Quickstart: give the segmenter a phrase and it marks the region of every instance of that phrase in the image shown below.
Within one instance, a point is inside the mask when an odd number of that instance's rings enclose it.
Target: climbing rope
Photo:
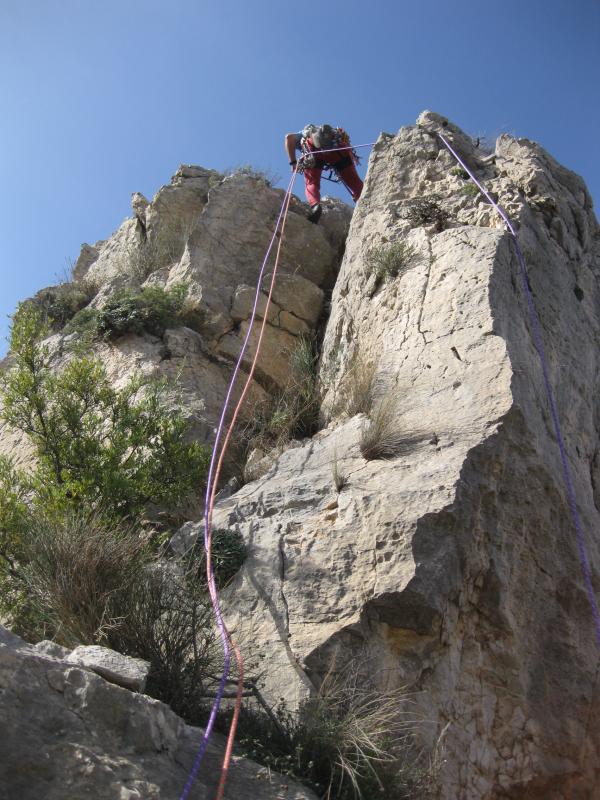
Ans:
[[[223,619],[211,560],[212,540],[212,519],[219,476],[226,451],[243,403],[251,385],[259,355],[278,268],[285,227],[294,185],[302,158],[294,169],[284,196],[278,218],[258,276],[254,302],[245,337],[227,391],[215,438],[208,474],[205,498],[204,531],[204,541],[206,556],[206,568],[209,593],[222,643],[224,655],[224,668],[201,743],[186,784],[180,796],[180,800],[186,800],[200,769],[224,694],[231,665],[231,652],[235,654],[238,670],[236,699],[215,800],[222,800],[229,768],[242,701],[244,674],[243,658],[239,649],[232,639]],[[220,443],[233,390],[249,342],[257,312],[262,284],[268,260],[277,237],[279,240],[265,308],[254,355],[245,384],[227,429],[222,446]],[[371,146],[375,143],[364,144],[312,152],[321,153]]]
[[[516,231],[505,211],[501,208],[476,178],[442,134],[437,132],[438,137],[504,221],[512,237],[520,267],[520,272],[530,318],[533,341],[540,360],[545,388],[559,449],[564,481],[566,486],[568,501],[575,529],[580,562],[595,626],[597,643],[600,648],[600,616],[593,586],[591,570],[585,542],[585,537],[579,514],[574,486],[572,480],[556,404],[549,375],[549,370],[541,333],[541,327],[529,283],[527,269]]]
[[[208,474],[205,498],[205,520],[204,542],[206,554],[206,565],[209,593],[221,639],[224,653],[224,668],[217,692],[199,749],[185,786],[180,796],[180,800],[186,800],[199,771],[210,738],[212,734],[217,714],[222,700],[230,669],[232,644],[229,633],[223,620],[214,575],[211,558],[212,531],[211,527],[218,473],[231,432],[231,425],[227,433],[226,442],[219,453],[219,446],[235,383],[246,352],[257,312],[262,283],[269,257],[279,232],[278,259],[281,245],[282,234],[279,229],[288,211],[293,187],[297,173],[296,168],[289,181],[271,239],[264,257],[258,278],[253,306],[246,334],[229,384],[217,429]],[[238,688],[234,721],[237,725],[238,710],[240,690],[239,686],[243,684],[243,663],[238,648],[233,646],[242,678],[238,683]],[[224,768],[218,791],[222,794],[223,775],[228,771]],[[259,355],[258,346],[253,361],[252,372]],[[226,752],[227,767],[229,762]],[[235,728],[232,722],[233,735]]]

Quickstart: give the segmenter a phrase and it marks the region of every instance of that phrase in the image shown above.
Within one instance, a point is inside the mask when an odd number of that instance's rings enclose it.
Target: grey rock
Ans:
[[[249,557],[225,596],[226,618],[250,657],[269,659],[265,691],[274,702],[281,695],[294,707],[319,683],[332,663],[346,663],[365,651],[374,661],[382,685],[414,688],[418,743],[430,752],[445,729],[442,800],[542,797],[557,800],[597,796],[600,758],[596,639],[545,392],[514,249],[503,224],[483,198],[463,192],[464,179],[450,171],[457,165],[435,135],[437,125],[514,220],[527,261],[593,575],[600,571],[600,543],[591,533],[600,527],[598,504],[600,332],[600,234],[585,184],[533,142],[503,135],[497,143],[495,164],[457,127],[428,111],[415,127],[402,128],[396,136],[382,135],[372,152],[364,192],[354,213],[323,344],[321,362],[327,427],[305,445],[281,453],[268,472],[224,502],[215,513],[215,526],[227,523],[244,534]],[[366,461],[359,448],[366,417],[340,414],[350,368],[357,354],[376,367],[375,400],[394,397],[394,415],[402,435],[395,458]],[[365,269],[370,251],[400,240],[414,248],[414,257],[397,278],[376,285]],[[447,217],[441,226],[408,213],[422,199],[434,201]],[[348,480],[339,493],[332,483],[335,462]]]
[[[181,558],[191,551],[200,538],[202,539],[204,534],[204,522],[195,523],[190,521],[183,524],[173,536],[170,540],[169,544],[171,549],[177,557]]]
[[[201,729],[188,726],[166,706],[158,701],[113,685],[89,670],[62,662],[41,653],[0,627],[0,797],[7,800],[60,800],[89,797],[99,800],[178,800],[189,777],[203,734]],[[317,800],[312,792],[250,761],[234,755],[226,789],[228,795],[243,800]],[[191,796],[208,800],[216,791],[224,749],[224,738],[216,733],[211,739]]]
[[[65,660],[71,652],[71,650],[60,645],[55,642],[47,640],[43,640],[35,644],[35,649],[43,654]]]
[[[149,663],[143,660],[124,655],[108,648],[95,645],[82,645],[75,648],[66,658],[67,662],[89,668],[110,682],[136,692],[143,692],[150,667]]]
[[[74,280],[80,280],[84,278],[92,265],[97,260],[99,253],[99,249],[86,243],[82,243],[80,254],[73,268],[72,275]]]

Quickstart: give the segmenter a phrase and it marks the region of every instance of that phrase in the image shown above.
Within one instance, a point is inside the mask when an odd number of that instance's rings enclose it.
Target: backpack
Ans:
[[[317,125],[310,123],[302,131],[302,144],[304,145],[307,141],[310,138],[315,149],[320,150],[330,149],[336,146],[336,130],[328,124]]]
[[[335,128],[328,124],[316,125],[311,123],[305,126],[302,131],[301,146],[302,151],[305,155],[304,162],[305,167],[315,166],[316,162],[316,158],[310,154],[313,149],[320,150],[327,150],[339,147],[350,147],[350,139],[347,133],[343,128],[335,127]],[[348,156],[356,163],[360,162],[358,156],[354,150],[347,150]]]

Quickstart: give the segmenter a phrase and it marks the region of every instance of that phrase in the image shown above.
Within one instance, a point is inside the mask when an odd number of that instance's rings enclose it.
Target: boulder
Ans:
[[[75,648],[66,658],[69,663],[80,665],[92,670],[110,682],[136,692],[143,692],[150,667],[149,663],[143,660],[124,655],[108,648],[96,645],[82,645]]]
[[[0,627],[0,797],[7,800],[60,800],[89,797],[100,800],[178,800],[187,782],[203,736],[203,730],[187,725],[161,702],[109,683],[93,672],[42,653]],[[235,754],[228,775],[227,794],[242,800],[317,800],[313,793],[294,782]],[[201,798],[215,797],[225,743],[222,736],[214,734],[210,741],[191,796]]]

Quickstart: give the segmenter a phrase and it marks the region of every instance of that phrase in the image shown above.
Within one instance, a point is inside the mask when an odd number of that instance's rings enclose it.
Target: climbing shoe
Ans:
[[[313,223],[317,224],[321,216],[322,212],[322,208],[319,203],[311,206],[311,210],[308,215],[308,220]]]

